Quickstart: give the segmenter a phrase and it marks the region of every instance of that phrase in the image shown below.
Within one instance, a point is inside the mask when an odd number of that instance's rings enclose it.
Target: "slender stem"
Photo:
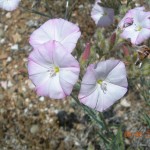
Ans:
[[[20,6],[23,10],[28,11],[32,13],[33,13],[46,17],[50,18],[50,16],[46,14],[44,14],[35,10],[26,8],[22,6]]]
[[[49,6],[48,0],[45,0],[46,4],[45,6],[48,11],[50,16],[52,17],[52,15],[51,10]]]
[[[66,6],[65,17],[63,18],[67,19],[68,13],[69,1],[70,0],[66,0]]]
[[[76,0],[72,5],[69,10],[68,16],[67,20],[68,19],[69,21],[72,13],[73,8],[74,8],[78,1],[79,0]]]
[[[91,118],[92,116],[92,119],[96,121],[99,125],[102,125],[100,126],[104,128],[104,126],[102,122],[96,118],[94,113],[89,110],[88,108],[83,106],[76,97],[72,94],[71,95],[71,96],[77,103],[78,104],[88,113]],[[109,142],[102,133],[98,132],[100,133],[98,133],[99,135],[105,142],[109,143]]]
[[[103,122],[105,126],[105,128],[109,134],[110,132],[107,125],[103,115],[101,112],[99,114],[101,119],[102,119]]]
[[[91,117],[92,115],[92,117],[97,123],[101,125],[101,127],[105,128],[104,127],[104,125],[101,121],[96,118],[95,114],[86,107],[83,106],[76,97],[72,94],[71,93],[71,97],[84,109]]]

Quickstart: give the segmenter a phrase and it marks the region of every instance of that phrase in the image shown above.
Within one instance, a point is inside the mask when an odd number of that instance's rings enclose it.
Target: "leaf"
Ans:
[[[142,120],[144,120],[142,121],[150,127],[150,117],[146,114],[144,112],[143,116]]]
[[[112,149],[119,150],[125,150],[125,148],[123,138],[123,134],[121,129],[122,129],[121,125],[119,128],[116,136],[114,136],[110,146]]]

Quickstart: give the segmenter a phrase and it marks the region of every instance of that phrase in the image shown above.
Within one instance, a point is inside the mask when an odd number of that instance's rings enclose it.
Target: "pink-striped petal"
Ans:
[[[51,98],[58,99],[64,98],[65,97],[70,94],[72,90],[75,83],[77,82],[79,74],[80,68],[79,69],[79,64],[71,54],[67,52],[63,46],[59,43],[55,41],[50,41],[40,46],[30,53],[29,58],[28,67],[29,77],[35,85],[37,94],[41,96],[47,96]]]
[[[41,27],[34,31],[30,37],[30,44],[34,47],[36,47],[40,45],[48,42],[52,40],[54,40],[61,43],[68,52],[72,52],[75,47],[78,40],[81,34],[78,26],[74,24],[63,19],[52,19],[50,20],[49,20],[42,25],[41,26]]]
[[[113,104],[119,99],[124,96],[124,95],[127,91],[127,87],[128,85],[126,77],[126,73],[124,63],[118,60],[107,60],[105,61],[100,62],[96,65],[91,65],[88,67],[86,72],[84,76],[81,84],[81,88],[78,97],[81,102],[89,107],[93,108],[99,111],[103,111],[110,107]]]

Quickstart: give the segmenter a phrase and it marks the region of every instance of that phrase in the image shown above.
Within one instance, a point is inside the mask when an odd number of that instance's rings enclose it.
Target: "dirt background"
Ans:
[[[28,42],[30,34],[44,22],[49,19],[28,11],[21,7],[12,12],[7,12],[0,9],[0,150],[88,150],[99,150],[104,148],[99,145],[100,140],[96,133],[98,129],[82,109],[69,97],[63,100],[54,100],[47,98],[37,96],[34,90],[34,86],[28,78],[27,69],[27,59],[29,54],[32,49]],[[143,109],[149,113],[149,108],[141,98],[131,90],[125,98],[118,102],[115,106],[104,113],[107,122],[114,124],[118,124],[123,123],[125,131],[126,130],[134,131],[141,130],[145,131],[147,127],[141,120],[140,116]],[[73,11],[70,20],[71,21],[79,25],[82,35],[80,39],[80,44],[82,41],[84,47],[85,43],[88,42],[95,32],[95,25],[90,16],[91,9],[94,2],[94,0],[80,0],[70,5],[73,6]],[[49,8],[54,19],[55,18],[64,18],[65,10],[65,0],[50,0],[49,4]],[[23,7],[31,8],[33,1],[21,1]],[[49,11],[42,5],[33,8],[44,13]],[[131,145],[133,139],[125,139],[126,146]],[[149,143],[148,138],[145,142]]]

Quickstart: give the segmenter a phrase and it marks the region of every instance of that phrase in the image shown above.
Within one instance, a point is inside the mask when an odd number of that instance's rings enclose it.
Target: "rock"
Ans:
[[[125,98],[121,100],[120,104],[124,107],[131,107],[131,104],[132,103],[128,102]]]
[[[5,38],[2,38],[0,41],[1,44],[4,44],[5,42]]]
[[[13,85],[11,81],[8,81],[7,86],[8,87],[12,87]]]
[[[81,5],[80,4],[78,8],[81,9],[84,7],[82,4]]]
[[[4,31],[7,31],[8,27],[8,25],[5,25],[4,27]]]
[[[22,91],[25,92],[27,91],[25,86],[22,86]]]
[[[39,130],[39,126],[35,124],[31,126],[30,131],[33,135],[34,134],[38,132]]]
[[[11,13],[9,11],[6,15],[6,18],[11,18]]]
[[[125,139],[125,143],[128,145],[130,145],[130,141],[127,139]]]
[[[12,60],[11,56],[10,58],[9,56],[6,61],[7,62],[11,62]]]
[[[18,50],[19,48],[18,44],[13,45],[11,46],[11,50]]]
[[[35,85],[30,81],[32,80],[26,80],[25,83],[26,84],[28,85],[29,89],[34,89],[35,87]]]
[[[27,45],[25,46],[24,46],[23,50],[27,51],[31,51],[33,48],[31,46]]]
[[[42,102],[46,99],[44,97],[40,97],[39,100],[40,101]]]
[[[21,42],[21,38],[22,39],[20,34],[18,33],[16,33],[13,35],[12,36],[14,43]]]
[[[30,27],[37,27],[38,26],[38,22],[37,21],[29,20],[26,24]]]

